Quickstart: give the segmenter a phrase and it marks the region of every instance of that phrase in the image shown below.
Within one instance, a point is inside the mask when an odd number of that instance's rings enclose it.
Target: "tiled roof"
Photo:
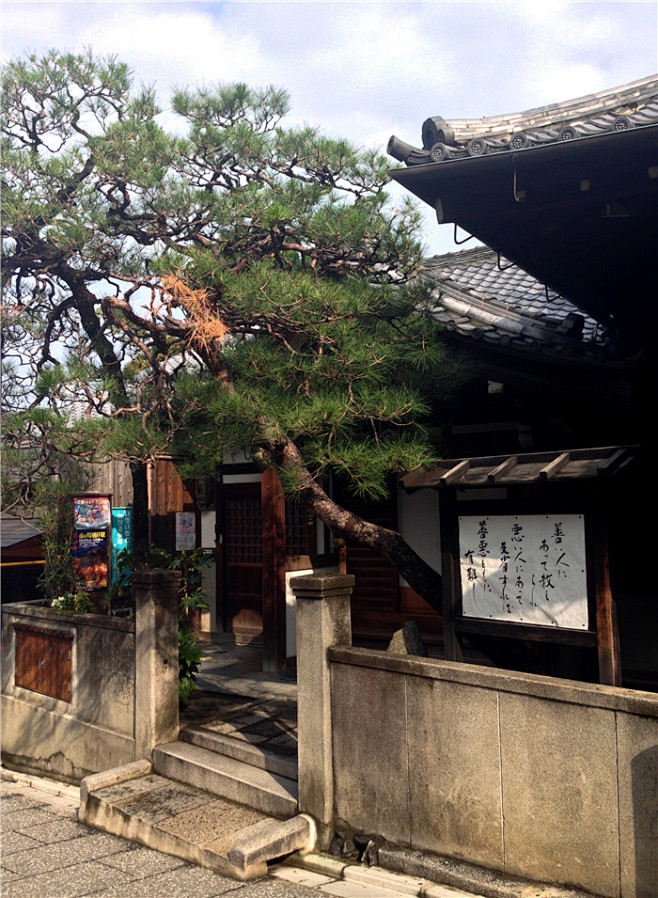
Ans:
[[[658,124],[658,76],[651,76],[623,87],[588,95],[577,99],[545,106],[509,115],[447,121],[439,117],[426,119],[422,128],[422,150],[401,141],[394,136],[389,140],[388,153],[410,166],[449,162],[460,158],[475,157],[493,153],[525,150],[540,146]]]
[[[40,531],[35,528],[32,524],[20,519],[7,514],[3,514],[0,523],[0,544],[2,548],[7,548],[34,537],[40,535]]]
[[[573,356],[604,362],[614,351],[614,345],[602,325],[569,301],[516,266],[499,257],[497,253],[486,246],[475,249],[434,257],[426,263],[425,273],[435,284],[432,295],[435,303],[434,317],[449,330],[466,337],[512,350],[558,354],[562,357]]]

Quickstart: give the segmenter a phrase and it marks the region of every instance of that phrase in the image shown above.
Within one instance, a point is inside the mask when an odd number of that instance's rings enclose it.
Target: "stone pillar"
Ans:
[[[300,812],[310,814],[317,822],[319,848],[327,849],[333,836],[334,790],[332,746],[331,693],[330,667],[327,657],[327,648],[338,645],[351,646],[351,620],[350,601],[354,580],[352,575],[322,572],[295,578],[290,582],[296,599],[297,674],[298,688],[298,739],[299,803]]]
[[[135,649],[136,653],[135,676],[135,728],[136,758],[150,758],[154,746],[177,739],[179,726],[178,681],[178,621],[180,572],[165,570],[141,570],[133,573],[132,578],[135,598],[136,616]]]

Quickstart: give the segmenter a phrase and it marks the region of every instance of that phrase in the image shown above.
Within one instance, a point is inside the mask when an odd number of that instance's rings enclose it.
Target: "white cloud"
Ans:
[[[257,86],[273,83],[290,91],[294,120],[318,126],[333,136],[347,137],[359,145],[384,147],[391,133],[419,145],[422,120],[432,115],[461,118],[513,112],[598,91],[649,75],[656,70],[657,9],[654,2],[573,2],[569,0],[520,0],[516,2],[461,2],[457,0],[426,2],[145,2],[88,2],[3,0],[3,53],[8,56],[51,47],[78,51],[90,44],[97,53],[115,54],[130,65],[140,81],[157,84],[162,102],[167,101],[171,87],[238,79]]]

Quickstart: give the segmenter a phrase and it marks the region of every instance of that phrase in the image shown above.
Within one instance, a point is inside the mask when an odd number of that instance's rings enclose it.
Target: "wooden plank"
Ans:
[[[263,671],[271,673],[280,673],[286,668],[286,611],[285,592],[286,548],[285,523],[286,519],[285,500],[276,470],[268,467],[263,473],[261,479],[262,525],[262,588],[263,628]]]
[[[558,643],[566,645],[590,647],[597,644],[597,636],[595,632],[518,623],[509,623],[501,621],[461,617],[455,621],[455,628],[458,633],[470,633],[513,638],[536,642]]]
[[[454,489],[450,489],[441,495],[439,504],[442,568],[442,597],[444,644],[445,656],[447,660],[461,661],[463,657],[461,646],[455,628],[458,592],[461,588],[459,566],[459,540],[456,493]]]
[[[549,479],[559,472],[570,460],[570,451],[562,453],[540,470],[539,475],[540,479],[544,480]]]
[[[74,636],[71,632],[18,624],[15,627],[16,644],[15,649],[15,685],[68,702],[72,701],[72,647]]]
[[[487,481],[490,483],[494,483],[504,474],[508,472],[517,465],[517,456],[510,456],[507,460],[497,466],[487,474]]]
[[[439,482],[441,486],[446,487],[451,485],[470,469],[471,464],[471,460],[467,459],[462,461],[447,471],[441,477]]]

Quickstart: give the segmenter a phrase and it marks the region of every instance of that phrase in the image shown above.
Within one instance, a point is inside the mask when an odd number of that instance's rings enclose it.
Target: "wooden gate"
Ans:
[[[261,633],[263,628],[262,575],[262,515],[261,492],[259,484],[238,484],[223,486],[223,581],[222,586],[224,631],[237,634],[256,635]]]

